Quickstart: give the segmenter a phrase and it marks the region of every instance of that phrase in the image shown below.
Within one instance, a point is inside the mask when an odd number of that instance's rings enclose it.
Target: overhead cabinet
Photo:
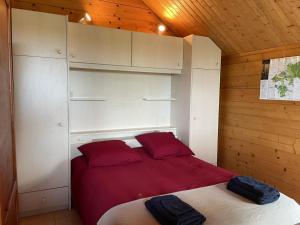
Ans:
[[[62,58],[66,58],[66,17],[57,15],[37,12],[29,11],[25,10],[13,9],[12,12],[12,31],[13,53],[14,55],[35,56],[43,57]]]
[[[183,54],[183,39],[175,37],[167,36],[162,36],[151,34],[141,33],[137,32],[133,32],[132,37],[132,65],[135,67],[143,67],[167,69],[175,69],[182,70]]]
[[[69,56],[69,61],[72,62],[88,63],[101,64],[112,65],[127,66],[131,66],[131,32],[123,30],[116,29],[104,28],[96,26],[84,25],[77,23],[68,23],[68,34]]]
[[[221,67],[221,49],[210,39],[211,38],[199,36],[193,35],[190,37],[193,44],[192,49],[192,68],[205,69],[220,69]]]
[[[181,74],[183,55],[183,39],[181,38],[134,32],[116,29],[104,28],[96,26],[84,25],[70,22],[68,25],[68,43],[70,68],[75,69],[110,70],[116,71],[137,72],[172,74]]]

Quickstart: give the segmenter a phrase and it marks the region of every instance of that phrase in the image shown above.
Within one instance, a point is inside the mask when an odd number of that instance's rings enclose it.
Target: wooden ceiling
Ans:
[[[26,9],[31,10],[65,15],[69,15],[69,21],[78,22],[84,15],[86,11],[92,16],[92,24],[115,28],[152,33],[157,33],[158,31],[157,26],[163,22],[146,6],[142,0],[13,0],[12,2],[14,8]],[[169,29],[167,29],[166,35],[174,35],[174,33]]]
[[[185,36],[191,34],[205,35],[211,37],[222,49],[225,55],[248,52],[258,50],[292,44],[300,42],[300,0],[14,0],[13,5],[14,7],[69,15],[70,21],[78,21],[83,15],[85,11],[91,14],[94,24],[99,25],[124,29],[147,32],[157,33],[157,25],[163,21],[168,27],[167,35]]]
[[[231,54],[240,53],[275,47],[285,45],[293,44],[300,41],[300,0],[144,0],[145,3],[170,27],[174,30],[176,35],[180,36],[184,36],[192,33],[197,34],[206,34],[214,40],[223,50],[226,55]]]

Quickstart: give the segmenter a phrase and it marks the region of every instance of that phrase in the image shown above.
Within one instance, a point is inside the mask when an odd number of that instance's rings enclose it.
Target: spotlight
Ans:
[[[86,24],[92,21],[92,20],[91,16],[87,13],[85,13],[84,17],[79,20],[79,23]]]
[[[162,24],[158,26],[159,33],[160,32],[164,32],[166,30],[166,26]]]

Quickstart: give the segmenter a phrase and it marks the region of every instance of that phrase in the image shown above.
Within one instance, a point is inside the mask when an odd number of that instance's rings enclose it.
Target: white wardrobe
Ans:
[[[19,200],[19,206],[21,215],[28,215],[34,213],[65,208],[68,208],[68,188],[69,184],[68,163],[68,86],[66,50],[66,17],[60,16],[14,9],[12,17],[12,22],[13,34],[12,38],[13,44],[13,52],[15,103],[15,129],[17,156],[16,154],[17,165]]]
[[[21,215],[28,215],[65,208],[69,207],[70,187],[70,172],[69,163],[74,145],[104,136],[108,138],[120,132],[130,134],[135,132],[155,130],[176,132],[178,137],[191,147],[198,157],[215,164],[217,160],[218,113],[220,66],[221,50],[207,37],[190,36],[185,38],[171,37],[71,23],[67,22],[67,17],[57,15],[14,9],[12,14],[15,96],[15,118],[17,165],[20,207]]]
[[[171,120],[172,126],[176,127],[178,136],[193,150],[196,156],[210,163],[217,165],[218,139],[219,98],[220,86],[221,50],[210,38],[191,35],[184,38],[184,59],[183,76],[172,76],[172,95],[178,100],[172,103],[172,109]]]

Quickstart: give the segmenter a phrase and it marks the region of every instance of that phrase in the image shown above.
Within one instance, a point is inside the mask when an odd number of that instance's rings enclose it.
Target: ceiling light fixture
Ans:
[[[79,20],[79,23],[83,24],[87,24],[92,21],[92,20],[91,16],[87,13],[85,13],[84,17]]]
[[[164,32],[166,30],[166,26],[162,24],[161,23],[158,27],[159,32]]]

